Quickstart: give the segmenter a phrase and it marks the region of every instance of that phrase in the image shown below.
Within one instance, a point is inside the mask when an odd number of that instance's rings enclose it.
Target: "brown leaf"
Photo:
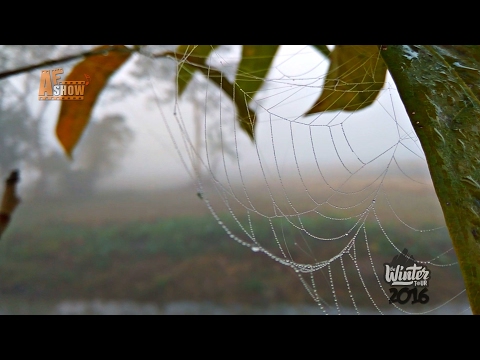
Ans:
[[[63,99],[57,124],[56,133],[59,140],[68,156],[72,158],[72,152],[80,139],[89,121],[98,96],[105,87],[110,77],[127,61],[131,53],[124,45],[112,46],[101,46],[93,50],[98,50],[105,49],[109,51],[104,54],[92,55],[87,57],[75,66],[64,81],[77,81],[82,80],[89,75],[89,84],[85,86],[83,100],[64,100]]]
[[[312,114],[327,111],[339,110],[348,111],[355,111],[369,106],[377,97],[384,84],[387,71],[387,67],[379,53],[379,48],[375,45],[336,45],[330,55],[330,65],[324,85],[323,91],[315,104],[306,114]]]

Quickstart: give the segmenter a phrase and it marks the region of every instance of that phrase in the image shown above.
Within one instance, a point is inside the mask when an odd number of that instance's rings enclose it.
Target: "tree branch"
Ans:
[[[30,65],[12,70],[0,72],[0,80],[4,79],[11,76],[20,74],[28,72],[36,69],[48,67],[73,60],[79,59],[85,57],[96,55],[110,51],[121,51],[138,52],[140,48],[136,46],[131,49],[119,49],[116,45],[112,45],[110,48],[106,48],[98,50],[91,50],[74,55],[66,56],[58,59],[45,61],[32,65]]]
[[[423,45],[413,46],[390,45],[381,54],[389,69],[416,134],[424,151],[432,180],[458,260],[464,281],[472,313],[480,315],[480,172],[478,155],[480,151],[480,134],[478,127],[480,116],[480,102],[476,94],[480,94],[480,77],[473,67],[480,57],[479,47],[434,45],[430,46]],[[468,72],[462,73],[463,68],[455,64],[461,64]]]
[[[0,209],[0,240],[3,233],[7,227],[10,221],[13,212],[20,202],[20,200],[16,193],[16,186],[19,181],[19,174],[18,170],[14,170],[7,179],[5,183],[5,189],[4,191]]]

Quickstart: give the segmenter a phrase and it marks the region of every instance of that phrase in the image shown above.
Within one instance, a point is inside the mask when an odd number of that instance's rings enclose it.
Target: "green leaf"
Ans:
[[[327,57],[329,57],[331,52],[330,52],[329,48],[325,45],[312,45],[313,47],[319,51],[324,55]]]
[[[64,81],[81,81],[86,77],[91,79],[89,84],[85,84],[83,100],[62,100],[59,117],[57,123],[56,134],[67,155],[71,157],[74,149],[81,137],[90,119],[91,113],[95,105],[97,98],[105,87],[110,77],[129,59],[131,52],[123,45],[113,47],[109,46],[100,46],[94,50],[100,50],[104,48],[111,51],[103,54],[89,56],[75,66]]]
[[[189,64],[189,62],[194,63],[198,66],[204,66],[207,58],[208,58],[212,50],[213,50],[220,45],[179,45],[176,50],[177,55],[181,55],[182,60],[178,64],[177,74],[178,84],[178,96],[181,96],[185,89],[188,85],[192,78],[196,67]]]
[[[253,140],[254,137],[254,131],[256,119],[251,109],[249,109],[248,105],[263,84],[267,74],[270,70],[273,59],[280,45],[243,45],[242,50],[242,58],[239,64],[235,80],[235,95],[234,100],[237,105],[238,113],[238,119],[242,127]]]
[[[330,54],[331,63],[325,80],[323,90],[320,96],[313,106],[306,114],[312,114],[327,111],[339,110],[348,111],[355,111],[366,107],[372,104],[379,94],[380,90],[384,85],[387,71],[387,67],[379,53],[380,49],[375,45],[336,45],[334,49]]]
[[[248,100],[245,100],[245,94],[238,90],[234,86],[223,73],[212,66],[207,67],[196,62],[194,57],[191,62],[190,60],[189,64],[194,70],[198,70],[203,73],[205,77],[217,85],[224,93],[228,95],[235,105],[237,109],[237,116],[241,126],[248,134],[252,140],[253,138],[253,125],[255,122],[256,116],[254,111],[248,107]],[[179,61],[182,61],[183,55],[176,52],[167,52],[165,55],[171,56],[175,58]]]
[[[263,84],[265,77],[269,71],[274,57],[280,45],[243,45],[242,52],[242,58],[239,64],[235,80],[235,82],[240,91],[246,95],[249,101],[254,97],[256,93]]]
[[[256,121],[256,113],[248,105],[248,100],[244,94],[238,94],[238,88],[235,93],[234,85],[225,77],[223,73],[213,68],[206,69],[201,67],[200,69],[208,79],[216,84],[231,98],[237,109],[237,119],[241,127],[249,136],[253,141],[254,137],[254,125]]]

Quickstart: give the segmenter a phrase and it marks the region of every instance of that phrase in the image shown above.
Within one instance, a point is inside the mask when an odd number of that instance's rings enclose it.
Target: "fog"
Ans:
[[[318,54],[304,46],[283,46],[268,77],[272,79],[256,97],[258,121],[255,144],[243,133],[235,131],[240,167],[247,170],[250,176],[256,173],[260,176],[262,171],[276,173],[278,167],[291,170],[296,168],[298,163],[303,168],[317,167],[317,161],[322,167],[343,168],[339,158],[353,170],[358,169],[358,158],[367,163],[397,143],[402,135],[404,145],[396,149],[395,156],[398,161],[406,163],[413,161],[424,165],[422,151],[416,142],[408,139],[413,130],[392,80],[388,74],[385,88],[373,106],[352,114],[335,112],[323,114],[317,119],[313,116],[301,117],[319,96],[318,84],[311,86],[312,78],[324,76],[329,64]],[[179,119],[184,122],[192,142],[194,141],[194,122],[200,117],[210,130],[221,124],[225,143],[232,145],[234,115],[218,105],[205,105],[207,96],[211,100],[214,96],[213,85],[208,85],[207,91],[200,92],[196,113],[191,101],[185,100],[162,102],[158,100],[165,89],[172,88],[174,81],[173,76],[162,82],[151,82],[140,96],[130,95],[120,101],[109,104],[96,114],[118,112],[125,116],[129,128],[133,131],[134,137],[116,171],[103,179],[100,185],[102,189],[120,188],[135,189],[160,189],[185,184],[192,180],[179,156],[178,149],[192,171],[192,166],[182,142],[184,138],[177,128]],[[229,172],[232,177],[238,168],[237,159],[224,155],[227,166],[232,166]],[[284,91],[280,80],[295,79],[297,88]],[[391,150],[385,158],[374,163],[383,168],[392,154]],[[325,124],[333,125],[343,123],[343,130],[338,126],[328,128],[314,125]],[[155,63],[151,62],[149,71],[155,74]],[[114,80],[121,81],[121,75]],[[282,119],[296,119],[291,122]],[[221,102],[227,103],[225,96]],[[260,162],[264,168],[259,170]],[[205,140],[202,136],[202,147]]]
[[[138,54],[110,79],[109,86],[99,99],[92,114],[92,124],[107,116],[120,115],[132,136],[122,143],[123,151],[117,151],[114,167],[102,173],[95,183],[99,190],[158,190],[185,185],[193,181],[191,173],[194,167],[184,140],[195,143],[195,122],[202,121],[201,157],[204,162],[204,172],[210,171],[209,167],[215,167],[217,172],[229,175],[232,182],[238,177],[241,168],[251,176],[277,175],[290,172],[298,168],[307,171],[318,166],[355,172],[363,164],[368,163],[370,168],[384,168],[395,150],[395,160],[406,163],[413,161],[424,167],[423,153],[415,138],[409,138],[414,133],[391,77],[387,75],[386,85],[374,105],[354,113],[333,112],[316,115],[302,116],[318,98],[324,76],[328,69],[328,61],[311,47],[302,45],[285,45],[280,48],[263,88],[256,95],[252,105],[257,113],[256,139],[255,143],[235,127],[235,116],[226,95],[220,95],[216,86],[197,76],[189,86],[190,95],[166,100],[164,94],[173,91],[175,83],[175,63],[170,59],[150,59],[144,56],[140,62]],[[95,145],[86,141],[94,130],[88,129],[76,148],[73,161],[68,162],[55,135],[55,126],[61,102],[50,101],[38,123],[40,142],[44,153],[54,153],[63,158],[70,169],[80,168],[83,154]],[[240,54],[237,46],[212,56],[211,62],[217,66],[223,66],[227,77],[232,77]],[[39,112],[40,106],[34,85],[26,99],[34,114]],[[28,186],[36,177],[25,169],[22,186]],[[178,123],[185,127],[188,137],[180,132]],[[17,76],[12,82],[22,83],[22,76]],[[122,85],[127,91],[110,90]],[[141,79],[135,77],[135,71],[144,73]],[[100,145],[95,151],[101,157],[102,151]],[[65,64],[65,73],[73,65]],[[207,125],[207,138],[202,135]],[[212,146],[204,146],[207,139]],[[386,156],[376,159],[384,151]],[[394,147],[401,139],[401,146]]]
[[[358,206],[372,211],[374,202],[378,213],[371,212],[372,227],[369,240],[381,266],[392,244],[400,249],[407,247],[420,256],[454,255],[447,234],[420,230],[443,228],[444,219],[429,177],[424,155],[392,79],[388,73],[385,86],[372,106],[352,113],[339,111],[303,116],[318,99],[329,63],[320,53],[306,45],[286,45],[281,47],[265,83],[250,104],[257,115],[254,143],[239,127],[231,100],[201,74],[196,74],[181,99],[174,97],[176,64],[172,60],[136,55],[112,77],[93,110],[91,121],[73,153],[73,160],[68,160],[55,134],[61,101],[38,102],[38,70],[1,81],[0,88],[0,132],[0,176],[15,167],[21,170],[20,197],[25,200],[16,212],[3,246],[3,290],[5,294],[25,298],[32,296],[35,304],[44,294],[55,296],[64,290],[62,302],[48,305],[49,311],[61,313],[142,312],[154,313],[189,312],[233,312],[232,308],[212,308],[184,301],[231,300],[232,289],[238,292],[236,300],[242,299],[243,288],[271,306],[277,301],[294,302],[304,289],[294,274],[292,283],[288,283],[292,269],[283,265],[280,270],[254,261],[272,260],[262,256],[252,257],[250,252],[259,244],[246,249],[228,238],[219,219],[230,221],[230,228],[241,225],[241,239],[260,241],[260,245],[278,250],[277,241],[293,241],[285,247],[315,263],[332,255],[307,249],[321,237],[337,238],[320,220],[337,220],[331,211],[344,210],[340,220],[349,220],[349,209],[358,214]],[[436,267],[432,300],[443,303],[464,292],[457,267]],[[282,232],[292,225],[287,213],[281,220],[282,233],[263,221],[264,217],[277,216],[284,208],[286,195],[291,195],[285,208],[306,223],[313,217],[315,237],[299,245],[297,237]],[[213,179],[230,190],[240,181],[244,191],[234,195],[237,202],[231,206],[218,190],[208,199],[220,216],[213,217],[199,188],[198,178],[206,184]],[[399,175],[364,195],[358,190],[319,185],[322,176],[326,182],[355,178],[352,187],[367,188],[361,176],[376,178],[387,171]],[[232,81],[240,55],[238,46],[215,50],[210,62],[224,70],[227,78]],[[139,307],[121,301],[130,299],[157,302],[172,301],[171,305]],[[320,205],[332,189],[341,201],[324,212]],[[340,239],[352,239],[353,231],[340,228]],[[191,220],[204,216],[215,223],[204,225]],[[383,238],[385,228],[376,229],[377,222],[389,227],[390,239]],[[19,54],[2,53],[2,59],[15,61]],[[46,269],[52,263],[52,269],[37,280],[38,268]],[[249,225],[237,223],[237,216],[248,216]],[[389,195],[372,199],[381,187]],[[266,268],[273,272],[264,278],[257,278]],[[217,239],[219,252],[208,253]],[[318,272],[319,283],[327,279],[326,273]],[[345,269],[337,269],[336,275],[343,280]],[[376,279],[370,279],[374,289],[380,290]],[[443,310],[463,313],[465,300],[462,296],[462,310]],[[63,65],[66,75],[73,63]],[[219,250],[238,251],[227,256]],[[23,281],[9,274],[24,274]],[[102,297],[121,302],[102,302]],[[368,268],[367,262],[354,265]],[[29,266],[31,258],[40,262]],[[281,312],[296,312],[292,307]]]

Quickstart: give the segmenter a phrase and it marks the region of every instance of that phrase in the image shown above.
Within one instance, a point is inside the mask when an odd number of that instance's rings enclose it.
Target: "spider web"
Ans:
[[[236,119],[236,109],[230,98],[204,76],[195,71],[188,89],[188,100],[176,96],[172,109],[159,100],[161,114],[181,161],[192,180],[193,189],[225,232],[226,239],[250,248],[253,256],[267,256],[274,262],[290,267],[314,302],[324,314],[387,314],[434,314],[450,312],[452,304],[461,304],[456,313],[468,311],[463,282],[455,281],[446,284],[445,279],[458,279],[458,265],[429,174],[423,151],[399,98],[395,85],[389,76],[373,106],[353,112],[337,110],[304,116],[324,87],[329,61],[309,46],[281,46],[260,90],[252,96],[245,92],[240,94],[257,114],[255,141],[251,141]],[[422,304],[390,302],[391,286],[384,279],[384,265],[405,250],[432,273],[428,288],[429,302]],[[220,68],[227,81],[234,82],[240,55],[240,45],[224,48],[214,48],[206,61],[205,69]],[[185,57],[174,62],[179,70],[188,63]],[[243,78],[257,79],[255,73],[242,73]]]

